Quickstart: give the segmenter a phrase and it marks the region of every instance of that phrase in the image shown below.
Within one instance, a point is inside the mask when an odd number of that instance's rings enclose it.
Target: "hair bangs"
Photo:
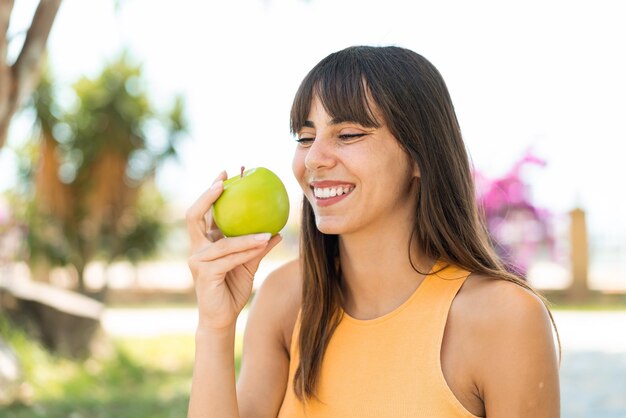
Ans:
[[[305,78],[296,94],[291,111],[291,133],[296,134],[304,126],[309,114],[313,98],[317,96],[327,112],[335,122],[355,122],[365,127],[372,128],[381,126],[381,122],[376,118],[375,105],[367,85],[366,75],[361,64],[348,49],[331,55],[317,65]]]

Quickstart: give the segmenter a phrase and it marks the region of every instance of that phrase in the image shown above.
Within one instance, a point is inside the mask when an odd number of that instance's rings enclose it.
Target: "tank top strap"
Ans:
[[[471,273],[453,264],[439,260],[419,287],[423,287],[420,292],[419,297],[414,303],[414,307],[417,311],[417,315],[427,320],[418,322],[420,329],[415,331],[421,334],[431,336],[431,344],[426,345],[422,354],[430,358],[435,364],[439,363],[442,341],[451,304],[467,278]]]

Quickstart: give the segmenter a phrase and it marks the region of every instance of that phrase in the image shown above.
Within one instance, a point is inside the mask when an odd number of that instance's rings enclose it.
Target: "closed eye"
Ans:
[[[357,133],[353,134],[341,134],[337,137],[343,142],[348,142],[356,140],[367,135],[367,133]],[[296,138],[296,142],[303,147],[310,147],[315,140],[315,137],[299,137],[301,138]]]
[[[310,146],[311,144],[315,139],[314,137],[302,137],[300,138],[296,138],[296,141],[299,145],[304,146]]]
[[[360,133],[356,134],[342,134],[337,136],[343,141],[347,141],[352,140],[363,137],[364,136],[368,134],[363,133]]]

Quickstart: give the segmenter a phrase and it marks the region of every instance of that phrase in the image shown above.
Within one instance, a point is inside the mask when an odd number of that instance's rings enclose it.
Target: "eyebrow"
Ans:
[[[330,122],[330,125],[338,125],[342,123],[351,123],[349,122],[361,124],[359,122],[350,120],[346,120],[337,118],[333,118]],[[315,128],[315,124],[310,120],[305,120],[302,127]]]

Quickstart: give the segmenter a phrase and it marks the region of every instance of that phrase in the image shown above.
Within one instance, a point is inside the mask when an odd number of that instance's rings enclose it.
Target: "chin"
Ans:
[[[316,216],[316,226],[318,230],[324,234],[331,235],[338,235],[348,233],[349,229],[345,222],[342,222],[336,219],[328,219],[328,217],[322,217]]]
[[[340,229],[329,227],[322,225],[317,224],[317,229],[322,233],[328,235],[338,235],[342,233]]]

